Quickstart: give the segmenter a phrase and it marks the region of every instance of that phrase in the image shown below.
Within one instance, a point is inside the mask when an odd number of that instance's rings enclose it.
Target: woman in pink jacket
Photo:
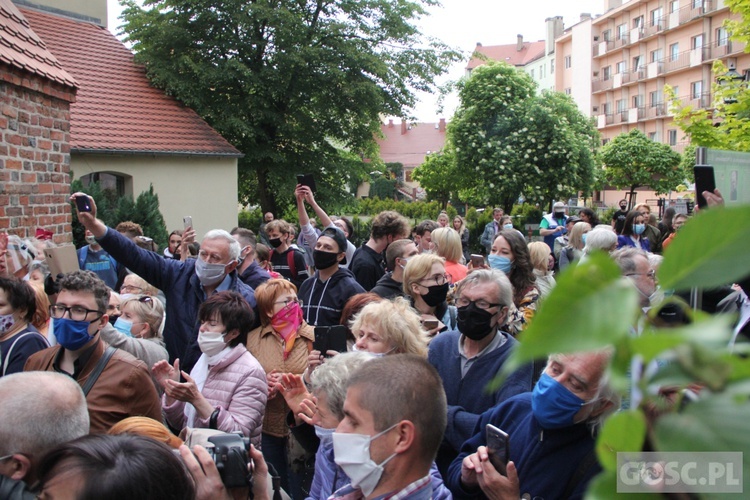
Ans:
[[[210,427],[226,432],[241,432],[260,450],[262,425],[267,399],[267,382],[263,368],[245,347],[248,333],[253,325],[254,315],[250,306],[240,294],[230,291],[223,291],[213,295],[202,304],[199,311],[200,326],[198,340],[202,354],[189,374],[179,369],[179,358],[171,367],[167,361],[156,362],[152,370],[153,376],[164,388],[162,406],[167,420],[174,429],[188,427]],[[181,373],[186,382],[179,382]]]

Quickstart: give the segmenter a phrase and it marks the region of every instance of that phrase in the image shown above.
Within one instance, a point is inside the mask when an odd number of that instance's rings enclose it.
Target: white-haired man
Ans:
[[[256,307],[253,289],[240,280],[236,271],[240,254],[240,245],[226,230],[216,229],[207,232],[202,241],[197,259],[184,261],[163,258],[155,253],[144,250],[96,218],[96,204],[90,196],[91,212],[78,212],[78,220],[91,232],[102,247],[119,262],[157,288],[164,292],[167,300],[164,339],[171,363],[179,357],[182,369],[189,373],[201,353],[197,343],[199,307],[210,295],[218,291],[231,290],[240,293],[252,307]],[[193,228],[188,228],[182,238],[194,236]],[[70,197],[72,202],[78,196],[88,196],[84,193],[76,193]]]

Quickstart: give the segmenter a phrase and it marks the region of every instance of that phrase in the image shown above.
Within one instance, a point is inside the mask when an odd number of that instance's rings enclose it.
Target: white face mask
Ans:
[[[221,352],[227,345],[224,341],[224,333],[220,332],[199,332],[198,337],[198,343],[201,351],[208,356],[213,356]]]
[[[226,264],[210,264],[204,261],[200,258],[197,258],[195,264],[195,270],[200,282],[203,286],[211,286],[216,285],[224,279]]]
[[[341,467],[345,474],[350,478],[352,486],[360,489],[365,497],[370,496],[377,486],[382,475],[384,466],[398,454],[394,453],[379,464],[374,463],[370,455],[370,443],[374,440],[383,435],[399,424],[395,424],[372,437],[367,435],[359,434],[333,432],[332,436],[334,449],[334,462]]]
[[[13,313],[5,315],[0,315],[0,336],[10,330],[13,325],[14,325],[15,321]]]

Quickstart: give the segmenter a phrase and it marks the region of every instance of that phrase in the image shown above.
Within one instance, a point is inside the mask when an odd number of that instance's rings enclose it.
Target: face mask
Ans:
[[[220,353],[227,345],[224,341],[224,333],[218,332],[199,332],[198,338],[198,342],[200,350],[209,357]]]
[[[587,234],[589,233],[583,233],[582,236],[582,241],[585,246],[587,239]]]
[[[333,440],[333,434],[336,429],[328,429],[315,425],[315,432],[317,436],[320,440],[320,445],[328,447],[332,446]]]
[[[320,270],[329,268],[335,265],[338,261],[338,254],[334,252],[327,252],[320,250],[313,250],[313,259],[315,267]]]
[[[564,211],[559,211],[561,212],[556,211],[555,213],[554,211],[554,216],[557,220],[558,219],[564,218],[565,214],[564,215]]]
[[[621,211],[625,211],[627,207],[626,205],[620,205],[620,207]]]
[[[514,228],[513,225],[514,224],[505,224],[504,226],[503,224],[503,229],[509,230]]]
[[[270,245],[274,248],[278,248],[282,243],[281,238],[271,238],[273,239],[269,239],[269,241]]]
[[[64,348],[71,351],[76,351],[84,346],[91,338],[88,332],[90,322],[82,321],[76,321],[66,318],[54,319],[53,328],[53,332],[58,343]]]
[[[240,250],[240,255],[237,260],[238,262],[238,266],[242,265],[246,258],[242,256],[242,252],[246,249],[250,247],[248,246],[244,247]]]
[[[482,340],[495,330],[491,323],[494,315],[489,312],[479,308],[473,302],[467,306],[457,308],[457,323],[459,331],[465,336],[470,339],[476,341]]]
[[[85,237],[86,242],[90,244],[97,244],[96,238],[92,235]]]
[[[200,258],[197,258],[195,264],[195,270],[200,282],[203,286],[211,286],[216,285],[224,279],[225,275],[225,264],[210,264],[204,261]]]
[[[500,270],[506,274],[510,273],[512,266],[512,262],[509,258],[502,256],[491,254],[488,257],[488,262],[491,268]]]
[[[371,437],[367,435],[332,432],[332,437],[334,449],[334,462],[341,467],[346,475],[350,478],[352,486],[360,489],[365,497],[370,496],[377,486],[383,473],[383,468],[396,454],[396,452],[379,464],[375,464],[370,455],[370,443],[394,428],[397,424]]]
[[[449,288],[449,284],[447,282],[442,285],[436,285],[427,287],[428,291],[426,294],[421,295],[422,298],[427,305],[431,307],[436,307],[444,302],[445,302]]]
[[[641,235],[645,230],[645,224],[634,224],[633,227],[633,232],[638,235]]]
[[[542,427],[546,429],[556,429],[574,425],[573,418],[583,405],[591,403],[595,401],[586,402],[577,396],[546,373],[543,373],[533,390],[532,397],[532,412]]]
[[[9,331],[15,322],[13,314],[8,314],[6,315],[0,315],[0,335],[1,335]]]
[[[129,337],[133,337],[131,331],[133,323],[122,318],[123,317],[118,317],[113,325],[116,330],[125,335]]]
[[[399,264],[402,269],[405,269],[406,264],[407,264],[409,259],[407,258],[400,258],[400,260],[402,263],[403,264]]]

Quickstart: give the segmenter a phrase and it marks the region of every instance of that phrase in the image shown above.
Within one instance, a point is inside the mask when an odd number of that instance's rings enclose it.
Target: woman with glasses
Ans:
[[[430,339],[423,327],[420,318],[405,299],[398,297],[392,300],[383,300],[371,303],[365,306],[353,319],[350,327],[356,339],[355,350],[380,355],[407,353],[427,357],[427,345]]]
[[[201,305],[198,314],[200,324],[197,342],[202,353],[189,374],[180,370],[179,359],[171,367],[167,361],[160,361],[152,367],[152,376],[163,386],[162,407],[167,421],[173,429],[180,430],[186,427],[197,428],[210,428],[229,433],[239,433],[248,438],[256,448],[260,446],[261,427],[266,404],[267,386],[265,375],[259,363],[246,349],[245,342],[255,319],[253,311],[242,295],[233,291],[221,291],[213,294]],[[180,383],[180,374],[185,381]]]
[[[158,290],[147,282],[137,274],[131,273],[126,275],[120,288],[119,293],[122,295],[140,295],[157,296]]]
[[[112,327],[107,325],[101,330],[101,338],[110,345],[123,350],[143,361],[150,368],[160,361],[168,359],[168,355],[161,332],[164,316],[164,309],[160,301],[154,297],[146,295],[136,295],[123,300],[120,304],[120,314]],[[157,389],[161,393],[161,386],[157,384]]]
[[[411,304],[421,316],[424,328],[431,337],[444,330],[454,330],[456,326],[456,310],[454,306],[449,306],[446,301],[451,277],[446,272],[444,259],[434,254],[421,254],[410,258],[404,270],[403,283],[403,291],[411,300]]]
[[[50,346],[46,339],[31,323],[36,311],[36,294],[29,284],[22,280],[17,278],[0,277],[0,376],[23,371],[24,365],[29,356]]]
[[[282,488],[291,494],[296,490],[298,495],[301,477],[294,473],[288,465],[288,449],[290,433],[286,420],[286,416],[289,409],[282,395],[278,394],[277,385],[283,373],[301,374],[306,370],[314,338],[314,329],[304,321],[296,286],[286,279],[270,279],[254,290],[261,326],[250,333],[247,342],[247,348],[258,360],[265,371],[268,383],[268,402],[263,422],[262,439],[262,451],[267,461],[272,463],[282,478]]]

